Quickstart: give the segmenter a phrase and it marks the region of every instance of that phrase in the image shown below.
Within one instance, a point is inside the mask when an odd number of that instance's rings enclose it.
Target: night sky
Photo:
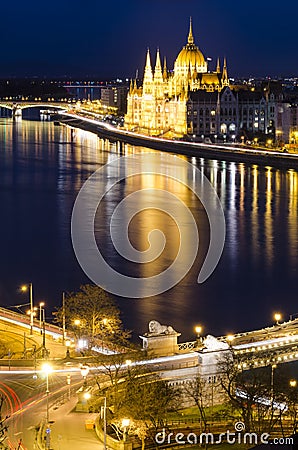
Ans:
[[[227,56],[230,76],[283,76],[298,75],[298,60],[297,56],[298,40],[297,26],[298,4],[297,0],[281,2],[262,0],[237,1],[233,0],[128,0],[101,1],[97,0],[55,0],[49,1],[25,0],[1,1],[1,25],[0,30],[1,42],[0,77],[17,76],[35,76],[98,77],[102,79],[120,77],[133,77],[137,68],[142,76],[146,50],[149,46],[154,55],[158,46],[162,56],[166,55],[170,69],[178,53],[187,40],[189,16],[193,16],[193,29],[196,43],[207,57],[213,57],[212,70],[217,56]]]

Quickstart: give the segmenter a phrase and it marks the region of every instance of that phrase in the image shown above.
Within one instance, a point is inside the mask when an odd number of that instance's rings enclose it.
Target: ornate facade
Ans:
[[[181,137],[188,133],[187,104],[191,92],[202,91],[216,94],[229,85],[227,66],[225,59],[222,69],[218,59],[216,70],[212,72],[208,71],[208,64],[203,54],[195,44],[192,29],[192,21],[190,25],[187,43],[179,53],[174,64],[174,71],[168,71],[165,62],[162,68],[159,50],[157,52],[154,70],[152,68],[149,48],[147,54],[143,82],[143,86],[138,86],[136,80],[131,84],[127,99],[127,113],[125,117],[125,128],[154,136]]]

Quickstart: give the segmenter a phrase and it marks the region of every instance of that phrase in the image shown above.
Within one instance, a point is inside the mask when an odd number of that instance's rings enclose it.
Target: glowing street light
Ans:
[[[126,440],[127,432],[127,428],[129,427],[130,423],[130,419],[126,418],[122,419],[123,436],[123,442],[127,441]]]
[[[71,345],[71,341],[70,340],[66,340],[65,342],[66,348],[66,357],[70,357],[70,351],[69,349]]]
[[[42,321],[45,322],[45,309],[43,307],[45,306],[45,302],[40,302],[39,305],[39,322],[40,334],[42,334]]]
[[[81,374],[84,380],[84,386],[88,385],[87,384],[86,378],[87,378],[89,371],[89,367],[87,366],[82,366],[81,369]]]
[[[30,310],[29,315],[30,313],[30,332],[31,336],[33,334],[34,316],[33,294],[33,287],[32,283],[29,283],[26,285],[21,286],[21,292],[27,292],[29,289],[29,294]]]
[[[235,336],[231,334],[226,336],[228,337],[226,339],[229,343],[230,344],[235,340]]]
[[[289,381],[289,384],[291,388],[293,388],[297,387],[297,380],[293,379]]]
[[[195,331],[197,336],[197,341],[202,341],[202,339],[201,334],[203,329],[202,326],[199,325],[195,327]]]
[[[48,424],[49,422],[49,392],[50,394],[49,387],[49,376],[53,371],[53,369],[51,365],[47,363],[44,363],[41,369],[42,369],[42,371],[46,376],[46,394],[47,398],[46,415],[46,420]]]
[[[277,326],[279,323],[279,322],[282,318],[282,317],[281,313],[276,313],[274,315],[274,319],[275,319]]]

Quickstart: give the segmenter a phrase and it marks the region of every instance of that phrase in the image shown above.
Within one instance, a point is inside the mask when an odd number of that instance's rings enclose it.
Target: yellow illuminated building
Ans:
[[[218,58],[216,70],[212,72],[208,70],[208,64],[203,54],[195,44],[192,29],[191,19],[187,43],[179,53],[174,64],[174,71],[168,71],[166,65],[166,59],[162,68],[159,50],[157,52],[154,71],[151,64],[150,52],[148,48],[142,86],[137,86],[137,81],[131,82],[127,100],[127,113],[125,117],[125,127],[129,130],[137,131],[148,135],[176,137],[181,137],[187,133],[187,102],[190,92],[200,90],[211,92],[220,92],[224,87],[229,86],[229,82],[226,61],[225,59],[222,70]]]

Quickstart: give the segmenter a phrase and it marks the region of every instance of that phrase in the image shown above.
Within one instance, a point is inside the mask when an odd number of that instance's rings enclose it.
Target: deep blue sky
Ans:
[[[297,0],[280,2],[265,0],[208,0],[113,0],[109,1],[97,0],[54,0],[48,1],[30,0],[1,1],[0,54],[0,76],[65,76],[131,77],[137,68],[143,72],[146,49],[149,46],[153,54],[159,46],[162,56],[166,54],[170,67],[186,40],[188,29],[189,16],[193,17],[195,41],[205,55],[216,59],[217,56],[227,56],[230,76],[265,75],[298,75],[298,39],[297,26],[298,4]]]

